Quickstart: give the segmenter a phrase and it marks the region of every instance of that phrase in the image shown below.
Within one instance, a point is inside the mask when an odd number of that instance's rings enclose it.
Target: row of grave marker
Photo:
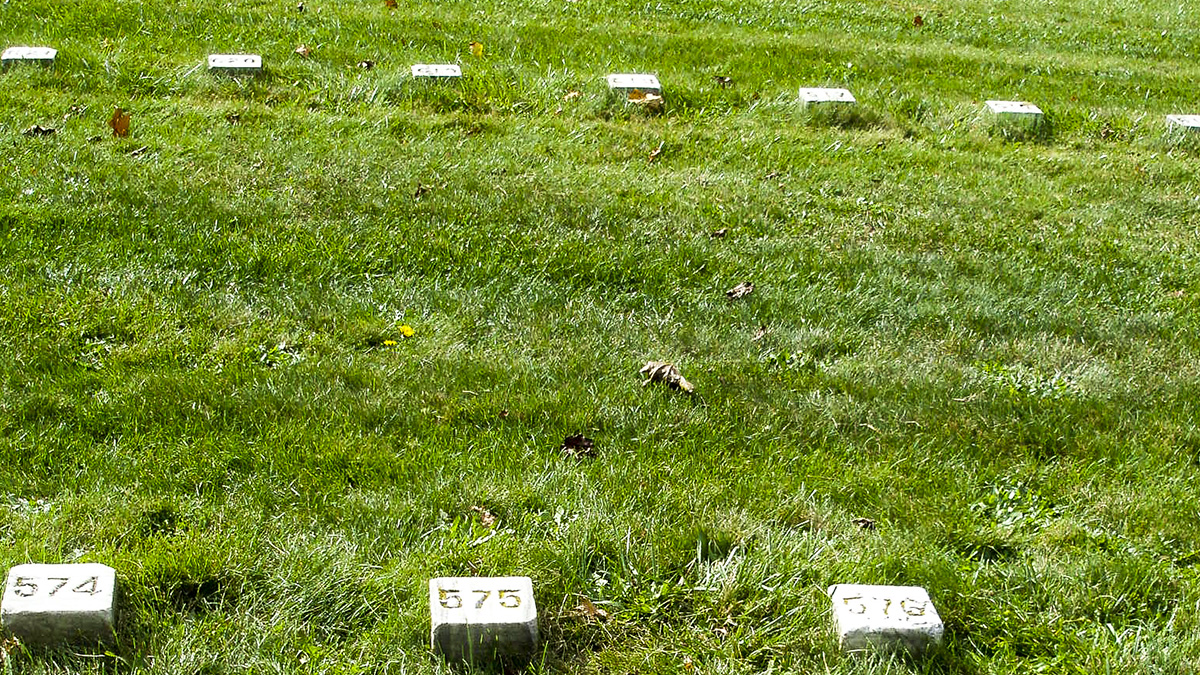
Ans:
[[[0,619],[6,632],[28,645],[59,646],[106,642],[115,637],[117,585],[115,570],[105,564],[23,564],[9,569],[0,606]],[[538,618],[531,577],[443,577],[429,580],[430,642],[432,649],[453,661],[480,661],[497,659],[530,660],[537,652],[539,639]],[[942,641],[943,624],[926,591],[919,587],[838,584],[827,589],[842,650],[849,652],[870,651],[916,655]]]
[[[215,54],[208,57],[207,64],[210,72],[234,75],[262,73],[263,60],[260,54]],[[607,75],[607,80],[610,91],[625,96],[637,91],[662,97],[662,86],[654,74],[623,73]],[[1028,102],[989,100],[985,102],[988,110],[1000,119],[1038,124],[1044,116],[1040,107]],[[801,88],[798,95],[805,106],[837,106],[854,105],[858,102],[849,90],[842,88]],[[48,66],[53,65],[57,54],[56,49],[41,47],[12,47],[5,50],[0,58],[4,66],[20,63],[27,63]],[[415,64],[410,67],[413,79],[439,81],[454,80],[462,77],[461,67],[454,64]],[[1167,126],[1190,130],[1200,131],[1200,115],[1174,115],[1166,115]]]

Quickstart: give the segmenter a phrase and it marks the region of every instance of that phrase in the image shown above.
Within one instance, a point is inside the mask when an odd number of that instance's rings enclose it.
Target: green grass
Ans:
[[[428,653],[427,579],[440,575],[532,575],[545,639],[531,673],[1185,673],[1200,670],[1200,214],[1197,143],[1166,134],[1164,115],[1194,112],[1200,20],[1177,3],[883,3],[742,1],[417,3],[392,12],[373,0],[287,2],[23,1],[0,4],[0,46],[41,43],[61,50],[54,69],[14,68],[0,74],[0,482],[0,563],[98,561],[116,566],[122,587],[119,638],[106,654],[8,649],[5,673],[443,673],[448,667]],[[840,656],[824,588],[846,582],[925,585],[946,622],[946,647],[918,662]],[[666,110],[651,116],[609,100],[601,77],[610,71],[655,71],[666,89]],[[1028,99],[1047,111],[1047,127],[1024,139],[997,130],[980,111],[986,98]],[[825,120],[799,110],[797,87],[848,86],[861,103],[858,115]],[[268,73],[246,80],[209,76],[201,66],[208,52],[262,52]],[[695,396],[641,384],[637,371],[648,359],[673,361],[698,388]],[[465,80],[451,87],[415,86],[410,63],[461,62]],[[561,439],[579,431],[596,440],[596,459],[563,458]],[[116,105],[133,112],[131,137],[113,139],[105,123]],[[571,614],[583,595],[611,613],[608,623],[589,623]],[[756,292],[732,303],[723,291],[749,279]],[[58,128],[48,139],[20,135],[33,123]]]

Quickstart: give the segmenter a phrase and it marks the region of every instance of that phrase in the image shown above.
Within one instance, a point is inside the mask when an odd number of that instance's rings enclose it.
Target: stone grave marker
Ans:
[[[263,63],[261,55],[249,54],[213,54],[208,57],[208,70],[213,73],[231,75],[251,75],[263,73]]]
[[[906,652],[914,656],[942,640],[943,624],[926,591],[919,587],[838,584],[830,587],[827,591],[834,605],[834,616],[842,650],[849,652],[870,650],[888,653]]]
[[[1035,125],[1043,119],[1043,111],[1032,103],[1016,101],[1005,101],[989,100],[985,102],[987,108],[997,119],[1007,122],[1030,123]]]
[[[537,613],[533,593],[532,580],[528,577],[451,577],[431,579],[429,583],[431,622],[431,646],[450,660],[479,662],[500,658],[523,660],[533,658],[538,642]]]
[[[415,64],[411,66],[411,73],[413,78],[420,81],[453,81],[462,77],[461,67],[455,64]]]
[[[799,97],[805,108],[816,106],[846,106],[856,104],[856,100],[849,90],[842,88],[800,88]]]
[[[0,62],[5,68],[18,64],[34,64],[48,67],[54,64],[57,52],[55,49],[43,47],[10,47],[0,54]]]
[[[652,94],[662,97],[662,87],[657,77],[652,74],[642,74],[626,73],[624,74],[611,74],[606,77],[608,86],[611,92],[625,98],[629,98],[630,94],[636,91],[646,94]]]
[[[0,607],[0,619],[5,629],[28,644],[50,645],[77,642],[100,642],[113,636],[115,617],[115,571],[107,565],[90,563],[86,564],[25,564],[12,567],[9,571]]]
[[[1190,133],[1195,133],[1200,132],[1200,115],[1169,115],[1166,117],[1168,129],[1172,131]]]

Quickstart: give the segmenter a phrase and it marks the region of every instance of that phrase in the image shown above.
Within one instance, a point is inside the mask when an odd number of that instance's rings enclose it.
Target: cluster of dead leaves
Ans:
[[[564,457],[585,458],[597,457],[597,453],[594,447],[594,441],[586,437],[582,434],[575,434],[565,438],[560,449]]]
[[[666,384],[672,388],[682,390],[688,393],[694,393],[694,385],[687,380],[676,366],[670,363],[657,361],[649,361],[639,372],[648,377],[643,383],[643,387],[653,382],[660,382]]]
[[[579,604],[568,613],[571,616],[582,619],[586,622],[591,623],[601,623],[606,622],[609,618],[609,613],[605,610],[599,607],[587,597],[581,595]]]
[[[876,528],[876,521],[864,517],[854,518],[852,522],[864,531],[874,531]]]
[[[628,101],[640,106],[646,111],[652,113],[660,113],[663,109],[663,96],[650,92],[644,92],[638,89],[633,89],[628,94]]]
[[[725,292],[726,296],[731,300],[741,299],[754,291],[754,283],[747,281],[741,283]]]
[[[309,57],[313,51],[305,44],[301,44],[293,51],[298,55],[305,58]]]
[[[22,135],[29,137],[43,137],[52,135],[56,133],[56,129],[54,128],[43,127],[36,124],[22,131]]]
[[[475,515],[481,524],[490,529],[494,529],[497,523],[497,517],[493,514],[485,506],[473,505],[470,509],[471,513]]]
[[[125,111],[121,107],[116,107],[112,116],[108,122],[108,126],[112,129],[114,136],[123,138],[129,136],[131,118],[131,114]]]

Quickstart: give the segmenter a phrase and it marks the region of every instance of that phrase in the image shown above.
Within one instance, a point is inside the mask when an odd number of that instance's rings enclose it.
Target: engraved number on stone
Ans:
[[[908,616],[924,616],[926,612],[926,603],[922,602],[918,602],[910,599],[908,600],[901,601],[901,607]],[[906,603],[912,603],[912,606],[906,606]]]
[[[31,582],[28,578],[22,577],[17,577],[14,583],[14,593],[21,597],[29,597],[33,595],[37,592],[37,585]]]
[[[844,604],[849,606],[851,600],[857,600],[860,607],[859,611],[850,610],[856,614],[865,614],[867,609],[865,603],[861,602],[864,596],[855,596],[851,597],[847,597],[843,598]]]
[[[462,598],[458,595],[459,591],[451,589],[444,589],[438,588],[440,604],[444,607],[451,609],[462,608]]]
[[[499,590],[498,596],[501,606],[508,608],[515,608],[521,606],[521,598],[517,595],[518,590]]]
[[[49,593],[50,597],[54,595],[65,586],[69,583],[70,579],[68,578],[47,578],[48,581],[55,581],[59,582]]]
[[[892,599],[886,599],[884,606],[883,611],[884,616],[888,616],[888,612],[892,603]]]
[[[488,590],[475,590],[474,593],[480,595],[479,599],[475,604],[475,609],[481,609],[487,599],[491,595],[492,591]]]
[[[84,593],[94,595],[99,592],[98,586],[98,577],[94,576],[84,581],[72,589],[74,593]]]

